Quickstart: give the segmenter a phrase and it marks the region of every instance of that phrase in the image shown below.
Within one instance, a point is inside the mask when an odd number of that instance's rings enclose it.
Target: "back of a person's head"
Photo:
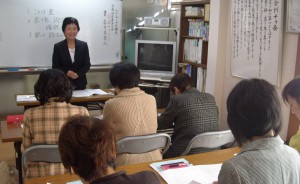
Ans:
[[[188,74],[183,73],[179,73],[175,75],[174,75],[171,80],[170,84],[170,88],[173,93],[174,93],[174,87],[176,87],[181,91],[179,92],[184,92],[187,88],[192,87],[193,87],[193,82],[191,78]]]
[[[300,77],[296,77],[287,84],[285,86],[282,93],[283,100],[286,102],[288,101],[288,96],[292,97],[292,98],[296,99],[297,103],[300,104]]]
[[[140,72],[138,68],[133,64],[127,63],[118,63],[114,65],[109,74],[109,78],[112,85],[114,87],[118,86],[121,90],[124,89],[129,89],[135,87],[137,87],[140,81]]]
[[[50,98],[56,97],[55,101],[61,102],[65,102],[69,103],[72,96],[72,86],[69,79],[68,78],[62,71],[55,69],[49,69],[44,71],[40,74],[38,79],[34,86],[34,92],[37,99],[42,105],[48,103]]]
[[[86,181],[91,181],[104,175],[106,175],[107,168],[111,167],[115,169],[116,149],[116,142],[114,130],[110,123],[100,119],[93,117],[76,115],[68,119],[66,123],[63,126],[60,132],[58,143],[60,153],[62,162],[65,167],[70,170],[72,168],[73,171]]]
[[[277,136],[281,128],[282,119],[281,118],[281,105],[275,87],[268,82],[262,79],[246,79],[241,81],[233,88],[228,97],[227,102],[227,108],[228,114],[227,118],[228,124],[238,144],[241,146],[255,136],[264,136],[272,130],[274,131],[274,136]]]

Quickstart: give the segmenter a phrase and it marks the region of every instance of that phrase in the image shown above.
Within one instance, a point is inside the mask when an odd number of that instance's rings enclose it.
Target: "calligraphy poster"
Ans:
[[[279,85],[280,64],[282,59],[282,29],[283,0],[262,0],[258,1],[248,0],[232,0],[232,11],[231,52],[231,69],[232,75],[244,78],[262,78],[274,85]]]
[[[288,0],[287,3],[287,7],[286,24],[286,28],[287,32],[289,32],[300,33],[300,0]]]

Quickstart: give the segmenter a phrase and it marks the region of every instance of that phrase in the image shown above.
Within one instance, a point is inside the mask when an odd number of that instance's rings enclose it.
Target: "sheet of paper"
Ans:
[[[16,102],[29,101],[37,101],[37,100],[34,95],[17,95],[16,100],[18,101]]]
[[[74,90],[73,93],[72,97],[86,97],[94,95],[105,95],[109,94],[104,91],[100,89],[86,89],[84,90]]]
[[[221,166],[221,164],[214,164],[210,165],[201,165],[182,168],[176,169],[172,169],[164,171],[159,172],[159,173],[164,179],[168,184],[180,184],[184,183],[189,184],[193,184],[197,183],[204,184],[210,184],[214,181],[218,181],[218,176]]]
[[[76,180],[78,181],[68,182],[65,184],[84,184],[80,181],[82,180]]]
[[[92,95],[87,91],[85,90],[74,90],[72,96],[73,97],[87,97]]]
[[[92,95],[105,95],[109,94],[104,91],[100,89],[86,89],[85,90],[89,92],[87,93],[90,93]]]

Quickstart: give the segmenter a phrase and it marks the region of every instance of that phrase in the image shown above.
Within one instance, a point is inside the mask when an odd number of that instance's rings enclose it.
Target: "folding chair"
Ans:
[[[191,149],[196,148],[215,148],[234,142],[234,140],[235,140],[231,131],[232,130],[222,130],[224,131],[220,131],[208,132],[202,133],[194,137],[189,143],[187,147],[183,153],[182,152],[181,156],[187,155]]]
[[[164,154],[168,149],[171,143],[171,138],[168,134],[164,133],[157,133],[153,134],[149,134],[145,135],[133,136],[125,137],[117,141],[117,152],[120,154],[124,153],[135,154],[150,152],[157,149],[163,149],[162,154]]]
[[[60,163],[61,161],[60,153],[59,152],[58,145],[34,145],[25,150],[22,156],[22,163],[23,179],[25,176],[27,168],[27,164],[30,162],[43,162],[56,163]]]

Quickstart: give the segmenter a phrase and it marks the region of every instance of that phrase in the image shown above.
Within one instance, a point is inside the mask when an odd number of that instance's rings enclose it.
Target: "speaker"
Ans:
[[[153,27],[169,27],[170,25],[169,26],[170,22],[170,18],[168,17],[144,17],[144,22],[145,20],[144,26]]]

